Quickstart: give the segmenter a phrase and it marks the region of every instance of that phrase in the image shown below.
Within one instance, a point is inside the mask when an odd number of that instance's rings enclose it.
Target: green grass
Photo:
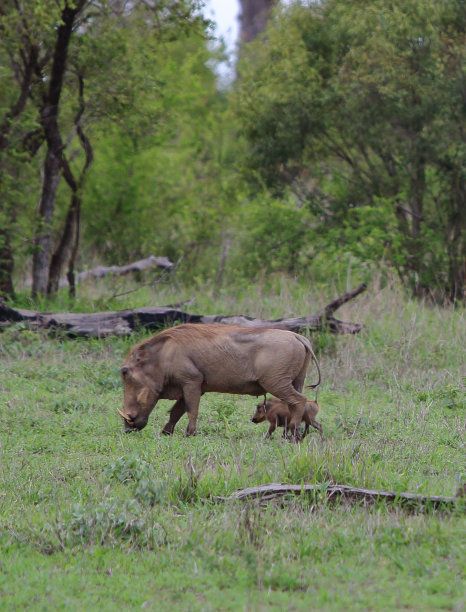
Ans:
[[[2,610],[118,609],[247,610],[283,609],[350,610],[460,610],[464,604],[464,509],[409,514],[399,508],[314,505],[306,499],[293,499],[284,507],[272,502],[269,506],[215,501],[240,487],[269,482],[334,482],[358,486],[436,495],[452,495],[466,478],[464,455],[465,396],[464,371],[466,338],[463,311],[428,307],[405,299],[395,286],[374,287],[341,310],[339,318],[366,323],[361,335],[350,337],[312,337],[319,350],[324,381],[318,397],[326,442],[313,432],[300,446],[281,441],[278,430],[270,442],[263,438],[268,426],[250,423],[256,401],[248,397],[209,395],[202,397],[197,438],[184,438],[185,417],[171,438],[159,436],[170,402],[159,402],[145,430],[125,436],[116,409],[123,402],[119,369],[129,348],[145,335],[125,339],[75,340],[39,334],[17,325],[0,332],[0,598]],[[332,296],[309,295],[297,282],[278,280],[267,290],[258,288],[216,295],[208,290],[199,293],[195,311],[240,313],[266,317],[313,313]],[[111,301],[111,308],[174,302],[194,294],[186,289],[159,287],[156,292],[146,289]]]

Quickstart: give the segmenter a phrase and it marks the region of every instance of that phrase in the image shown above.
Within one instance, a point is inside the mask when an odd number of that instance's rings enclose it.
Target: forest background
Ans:
[[[393,271],[415,295],[455,301],[463,296],[465,263],[466,159],[465,3],[451,0],[357,1],[295,2],[273,7],[266,30],[255,40],[241,43],[236,78],[230,85],[219,86],[215,66],[226,58],[197,2],[172,0],[157,2],[36,0],[28,3],[4,2],[0,10],[0,289],[2,296],[26,295],[24,279],[32,276],[32,296],[39,297],[56,294],[61,276],[102,263],[121,264],[153,254],[166,255],[176,263],[178,279],[213,285],[244,283],[281,273],[319,284],[351,272],[359,280],[367,280],[376,268]]]

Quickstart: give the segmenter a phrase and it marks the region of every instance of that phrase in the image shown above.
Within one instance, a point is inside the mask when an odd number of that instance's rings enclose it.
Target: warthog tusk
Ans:
[[[121,411],[118,408],[117,410],[121,417],[127,421],[130,421],[133,420]]]

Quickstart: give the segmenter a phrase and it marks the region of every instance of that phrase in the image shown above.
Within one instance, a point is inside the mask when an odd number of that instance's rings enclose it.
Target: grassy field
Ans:
[[[314,505],[299,498],[283,506],[215,502],[214,496],[225,496],[240,487],[269,482],[312,483],[328,482],[425,494],[452,495],[466,478],[464,456],[466,332],[464,312],[427,306],[407,300],[396,287],[375,285],[336,314],[339,318],[365,323],[363,333],[352,337],[313,336],[324,379],[318,398],[326,442],[314,432],[299,446],[282,441],[278,430],[270,442],[263,438],[268,426],[250,423],[256,401],[249,397],[210,395],[202,397],[197,438],[184,438],[185,416],[170,439],[159,434],[170,402],[159,402],[143,432],[125,435],[116,410],[123,403],[119,369],[130,347],[148,334],[127,339],[75,340],[35,333],[18,324],[0,333],[0,605],[1,610],[117,610],[279,610],[462,610],[464,606],[464,509],[409,514],[399,508]],[[277,281],[274,286],[225,292],[216,297],[201,291],[193,311],[241,313],[265,317],[301,315],[315,311],[337,292],[323,297],[289,281]],[[88,308],[164,304],[193,296],[189,291],[169,286],[143,290],[105,303],[104,297],[83,297]],[[316,370],[309,368],[309,382],[314,381]]]

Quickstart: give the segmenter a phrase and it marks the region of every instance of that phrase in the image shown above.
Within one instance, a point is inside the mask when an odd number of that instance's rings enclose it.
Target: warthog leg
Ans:
[[[323,429],[321,425],[321,424],[314,420],[312,420],[311,423],[312,427],[319,431],[321,439],[321,440],[325,441],[325,437],[323,433]]]
[[[196,427],[198,412],[200,398],[202,394],[201,387],[202,383],[202,380],[193,380],[183,386],[183,394],[189,419],[188,428],[187,426],[186,435],[189,436],[196,435]]]
[[[299,427],[303,419],[307,398],[295,389],[291,380],[285,380],[278,384],[274,381],[258,381],[266,390],[284,402],[289,406],[291,413],[291,418],[287,428],[290,433],[293,440],[298,441],[302,439]]]
[[[174,432],[174,427],[186,411],[186,407],[185,402],[183,397],[174,404],[170,411],[169,416],[169,420],[163,428],[161,433],[166,435],[170,435]]]

